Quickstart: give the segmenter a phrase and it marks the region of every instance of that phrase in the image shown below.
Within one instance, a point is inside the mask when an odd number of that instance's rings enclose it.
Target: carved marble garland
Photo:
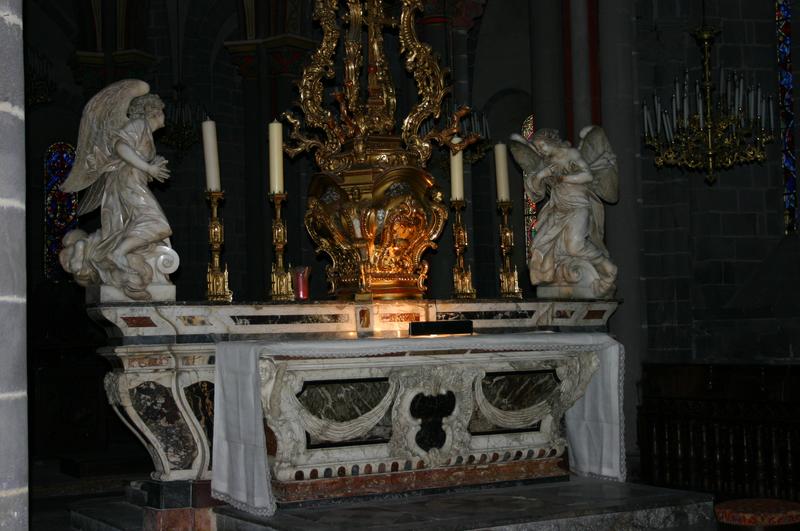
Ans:
[[[388,472],[393,463],[412,460],[416,469],[422,461],[427,469],[492,459],[487,454],[502,453],[501,461],[517,455],[533,458],[562,456],[567,446],[559,421],[564,412],[582,395],[598,364],[597,356],[589,351],[569,354],[545,353],[537,358],[528,353],[505,354],[479,360],[469,355],[457,355],[444,362],[435,355],[383,360],[379,363],[365,358],[326,362],[332,367],[326,371],[313,362],[289,363],[262,358],[262,398],[267,421],[277,437],[277,451],[273,464],[275,479],[285,482],[310,477],[315,469],[321,478],[326,469],[344,466],[348,472],[355,467],[361,470],[368,466],[376,472],[383,466]],[[367,413],[347,422],[337,422],[315,417],[295,398],[306,383],[334,375],[339,379],[388,377],[390,386],[380,403]],[[528,407],[506,411],[491,403],[483,393],[483,384],[487,372],[509,371],[554,370],[559,384]],[[443,445],[425,450],[417,441],[422,422],[411,414],[411,401],[420,395],[434,396],[454,394],[454,409],[440,420],[445,436]],[[388,443],[338,448],[307,449],[305,432],[323,434],[323,439],[330,442],[343,442],[367,433],[383,416],[391,404],[392,435]],[[526,431],[489,434],[471,434],[468,426],[475,410],[479,410],[497,429]]]
[[[538,286],[537,293],[540,297],[565,298],[612,298],[616,288],[617,267],[611,260],[604,242],[604,202],[615,203],[618,199],[618,175],[615,155],[602,127],[591,125],[581,130],[577,148],[560,139],[556,130],[540,129],[528,140],[519,135],[512,135],[510,146],[514,158],[524,171],[525,187],[531,199],[536,202],[550,196],[545,205],[539,212],[536,234],[531,243],[529,267],[531,283]]]
[[[166,159],[156,154],[152,133],[164,126],[163,103],[157,95],[149,94],[149,84],[139,80],[122,80],[108,86],[96,94],[85,106],[81,120],[75,164],[61,188],[65,193],[88,189],[80,201],[79,216],[100,208],[101,228],[90,235],[79,229],[68,232],[63,239],[64,247],[59,256],[62,266],[81,285],[87,288],[87,301],[94,302],[161,300],[175,300],[175,289],[167,276],[179,266],[179,257],[170,244],[171,228],[160,206],[147,185],[154,179],[162,182],[170,176]]]

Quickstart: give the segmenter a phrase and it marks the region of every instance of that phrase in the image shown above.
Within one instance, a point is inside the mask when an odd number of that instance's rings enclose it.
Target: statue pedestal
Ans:
[[[126,424],[143,441],[155,463],[154,480],[171,481],[212,479],[216,382],[221,365],[234,358],[231,348],[254,348],[261,380],[260,399],[266,426],[266,440],[274,492],[282,502],[567,476],[567,439],[585,445],[594,433],[564,430],[561,420],[568,408],[580,423],[585,414],[583,402],[619,417],[621,348],[615,341],[600,332],[617,304],[613,301],[388,301],[384,302],[239,305],[152,304],[99,305],[88,308],[92,316],[107,328],[111,345],[99,351],[117,367],[105,377],[109,401]],[[472,319],[478,335],[436,339],[406,338],[409,322],[458,320]],[[569,464],[583,471],[593,456],[584,447],[570,452]],[[624,458],[619,459],[604,475],[624,476]],[[538,330],[564,330],[570,333],[511,334]],[[569,409],[585,390],[593,396]],[[604,438],[619,443],[619,432]],[[599,359],[601,369],[589,384]]]
[[[85,288],[86,304],[123,303],[131,303],[131,299],[119,289],[110,285],[93,285]],[[176,297],[176,287],[172,284],[152,284],[147,287],[147,291],[151,297],[151,301],[175,301]]]

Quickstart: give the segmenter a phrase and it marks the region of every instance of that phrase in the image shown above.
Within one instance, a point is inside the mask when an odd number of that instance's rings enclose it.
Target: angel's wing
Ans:
[[[616,157],[603,129],[599,126],[591,125],[582,129],[580,133],[580,141],[578,148],[594,176],[594,179],[590,187],[600,198],[609,203],[614,203],[618,201],[619,184]]]
[[[545,161],[527,140],[518,134],[512,134],[510,138],[509,148],[515,160],[523,170],[525,187],[528,194],[533,201],[540,201],[544,196],[546,191],[541,183],[535,183],[533,179],[529,178],[538,173],[545,165]]]
[[[95,184],[103,172],[103,168],[108,161],[114,157],[112,136],[114,131],[121,129],[128,121],[127,112],[131,99],[149,93],[149,84],[140,80],[126,79],[114,83],[106,87],[91,98],[84,108],[79,129],[75,163],[68,177],[61,186],[63,192],[77,192]],[[98,190],[90,190],[81,203],[80,213],[88,212],[99,206],[100,194]]]

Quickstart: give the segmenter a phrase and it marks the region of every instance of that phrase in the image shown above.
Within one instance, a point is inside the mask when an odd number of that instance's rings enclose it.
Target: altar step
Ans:
[[[261,518],[227,507],[215,508],[217,531],[288,531],[313,529],[317,531],[348,530],[433,530],[437,531],[486,530],[539,530],[543,531],[672,529],[684,531],[717,529],[713,511],[713,500],[711,495],[652,487],[643,485],[579,478],[567,482],[549,483],[501,488],[488,488],[446,493],[385,498],[378,500],[282,508],[272,518]]]
[[[281,507],[272,518],[261,518],[225,506],[214,509],[217,531],[274,531],[393,530],[433,530],[437,531],[490,530],[516,531],[521,530],[541,531],[670,529],[684,531],[717,530],[713,512],[713,501],[711,495],[639,485],[573,477],[572,481],[499,488],[487,488],[445,493],[395,496],[356,502],[330,502],[300,507]],[[90,531],[131,531],[146,528],[141,507],[122,500],[96,500],[74,506],[71,516],[72,529]],[[187,515],[175,514],[171,524],[161,529],[205,529],[206,526],[173,527]]]

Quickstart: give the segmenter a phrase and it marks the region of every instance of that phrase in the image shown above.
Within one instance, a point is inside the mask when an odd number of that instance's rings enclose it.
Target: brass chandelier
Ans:
[[[319,252],[328,254],[333,262],[326,269],[332,292],[341,298],[378,299],[422,297],[429,265],[421,257],[426,250],[434,247],[447,219],[447,209],[433,177],[425,168],[434,143],[449,147],[455,154],[479,139],[474,133],[458,144],[451,141],[459,131],[459,122],[470,110],[464,106],[456,111],[447,127],[420,132],[420,126],[430,118],[439,118],[442,100],[449,90],[445,83],[446,71],[439,66],[429,45],[419,42],[415,30],[415,14],[422,9],[422,0],[401,0],[399,20],[386,15],[383,0],[347,0],[339,18],[339,0],[315,0],[314,17],[322,27],[323,38],[298,82],[302,119],[288,112],[282,117],[291,127],[284,150],[291,157],[303,152],[313,152],[319,171],[310,181],[305,225]],[[396,97],[382,38],[385,30],[398,30],[405,69],[413,75],[419,97],[403,120],[399,135],[395,133]],[[330,93],[335,112],[325,105],[325,82],[336,77],[336,51],[341,39],[342,88]],[[367,80],[363,97],[361,79]]]
[[[654,151],[656,167],[670,166],[705,172],[707,183],[713,183],[719,170],[766,160],[766,145],[774,141],[774,113],[772,97],[763,97],[760,85],[745,87],[744,76],[731,72],[727,78],[720,68],[720,85],[718,89],[712,84],[711,47],[720,30],[704,24],[692,34],[702,52],[703,82],[696,82],[694,94],[690,94],[688,70],[682,88],[676,77],[669,107],[662,106],[659,96],[654,96],[654,118],[645,101],[643,105],[644,135],[645,145]],[[713,93],[718,90],[718,98],[714,102]]]

